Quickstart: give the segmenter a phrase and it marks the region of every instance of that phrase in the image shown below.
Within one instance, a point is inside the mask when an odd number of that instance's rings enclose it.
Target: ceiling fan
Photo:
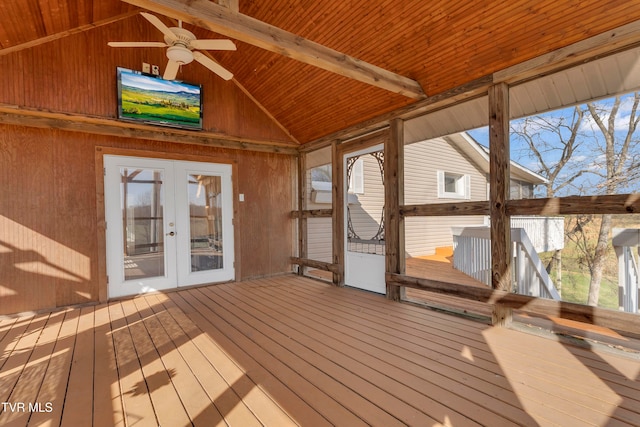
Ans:
[[[179,27],[167,27],[160,19],[153,15],[142,11],[141,15],[163,33],[165,42],[109,42],[108,45],[112,47],[168,47],[166,55],[169,60],[164,73],[163,78],[169,80],[175,79],[180,66],[191,63],[194,59],[225,80],[230,80],[233,76],[233,74],[198,50],[236,50],[236,46],[232,40],[223,39],[198,40],[193,33],[183,28],[180,21]]]

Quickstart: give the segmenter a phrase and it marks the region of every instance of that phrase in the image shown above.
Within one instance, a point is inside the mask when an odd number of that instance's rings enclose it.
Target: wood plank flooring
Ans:
[[[461,426],[640,426],[640,360],[595,349],[591,351],[514,330],[502,329],[406,304],[388,301],[381,296],[352,289],[331,287],[314,279],[287,276],[153,294],[99,305],[25,317],[0,319],[0,426],[50,425],[79,426],[175,426],[198,425],[279,426],[438,425]]]

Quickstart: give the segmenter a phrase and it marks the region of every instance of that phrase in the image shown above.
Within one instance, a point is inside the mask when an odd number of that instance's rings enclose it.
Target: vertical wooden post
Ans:
[[[337,141],[332,142],[332,240],[332,244],[333,263],[338,267],[338,272],[333,272],[333,283],[338,286],[344,286],[344,268],[345,258],[344,247],[345,231],[344,218],[345,214],[344,171],[342,153],[339,149]]]
[[[506,207],[509,195],[510,181],[509,111],[509,91],[507,83],[499,83],[489,88],[489,145],[490,167],[490,198],[491,232],[492,280],[492,288],[510,292],[512,286],[511,271],[512,265],[511,254],[511,231],[510,218],[507,214]],[[493,323],[499,325],[508,325],[511,320],[511,309],[495,304],[493,312]]]
[[[297,158],[297,170],[298,200],[297,202],[298,206],[298,257],[305,260],[308,256],[307,243],[307,219],[303,215],[303,213],[306,208],[307,188],[306,171],[306,153],[300,153]],[[304,265],[298,265],[298,275],[304,275],[305,269]]]
[[[404,218],[400,216],[400,206],[404,204],[404,122],[400,119],[394,119],[391,123],[390,135],[384,141],[384,189],[385,193],[384,216],[385,220],[386,272],[404,274],[405,268],[404,223]],[[401,300],[404,296],[404,287],[387,283],[386,288],[387,298],[396,301]]]

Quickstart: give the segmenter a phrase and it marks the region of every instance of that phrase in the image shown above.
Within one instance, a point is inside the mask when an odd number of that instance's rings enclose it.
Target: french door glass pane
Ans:
[[[222,181],[220,176],[210,176],[195,174],[190,174],[188,188],[190,220],[189,225],[190,233],[191,272],[210,270],[223,269],[222,196]]]
[[[121,196],[122,216],[124,235],[124,272],[125,280],[133,280],[154,277],[165,276],[164,235],[164,190],[163,185],[164,175],[162,170],[131,168],[120,168],[121,180]]]

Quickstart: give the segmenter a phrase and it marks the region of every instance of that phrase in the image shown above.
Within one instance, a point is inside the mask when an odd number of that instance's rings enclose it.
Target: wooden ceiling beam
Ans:
[[[226,7],[237,14],[239,11],[239,0],[216,0],[217,3],[222,6]]]
[[[139,10],[132,10],[132,11],[114,16],[106,19],[67,30],[54,34],[43,37],[20,44],[3,49],[0,49],[0,56],[1,56],[17,52],[44,44],[53,41],[90,30],[122,20],[138,14]]]
[[[123,0],[123,1],[156,13],[181,20],[226,36],[335,73],[368,84],[415,99],[420,99],[426,96],[420,84],[416,81],[365,62],[248,16],[240,14],[218,4],[208,1],[164,0]]]
[[[119,120],[97,117],[90,117],[82,115],[21,108],[13,105],[0,104],[0,124],[8,124],[22,126],[70,131],[101,135],[188,144],[203,145],[222,148],[277,153],[291,155],[298,155],[297,144],[291,144],[267,141],[260,141],[203,131],[196,132],[120,121]]]

